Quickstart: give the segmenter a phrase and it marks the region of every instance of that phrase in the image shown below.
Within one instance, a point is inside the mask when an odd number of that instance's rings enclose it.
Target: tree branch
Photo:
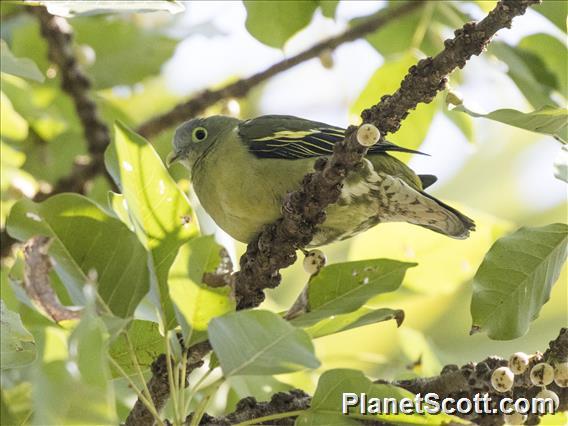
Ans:
[[[543,355],[538,353],[532,358],[528,369],[524,374],[516,376],[513,389],[506,393],[498,393],[491,387],[491,374],[495,368],[507,365],[507,360],[499,357],[490,357],[478,363],[468,363],[460,368],[455,365],[446,365],[439,376],[390,382],[382,380],[375,381],[379,384],[391,384],[404,388],[414,394],[436,393],[440,399],[448,397],[473,399],[476,394],[488,393],[491,400],[490,408],[498,408],[499,401],[505,397],[516,398],[533,398],[542,388],[531,383],[529,377],[530,368],[540,362],[555,362],[568,360],[568,328],[562,328],[557,338],[549,343],[549,348]],[[311,397],[300,390],[296,389],[287,393],[276,393],[269,402],[258,402],[252,397],[243,398],[238,404],[235,411],[225,416],[214,417],[206,414],[201,420],[200,425],[217,426],[226,426],[275,414],[308,409],[311,403]],[[454,414],[483,426],[504,425],[504,417],[500,414]],[[546,388],[553,391],[559,396],[558,412],[568,410],[568,388],[560,388],[554,382]],[[287,418],[270,421],[270,425],[294,425],[295,415]],[[537,424],[539,416],[532,413],[525,424]],[[378,422],[370,415],[368,420],[360,423],[377,425],[382,423]]]
[[[171,111],[151,119],[140,125],[137,132],[148,138],[157,134],[166,129],[191,118],[202,112],[208,107],[223,99],[234,97],[236,98],[245,96],[249,91],[261,83],[280,73],[308,60],[318,57],[322,52],[335,49],[341,44],[359,39],[375,31],[389,22],[421,7],[421,2],[408,2],[399,7],[381,11],[369,18],[363,23],[352,27],[343,33],[325,40],[298,54],[283,60],[256,74],[244,79],[239,80],[218,90],[206,90],[189,100],[174,107]]]
[[[60,179],[49,194],[39,193],[34,199],[41,200],[50,195],[63,192],[76,192],[83,193],[87,182],[98,174],[104,172],[104,151],[110,142],[110,131],[99,115],[96,104],[93,100],[90,92],[91,82],[87,75],[81,69],[73,51],[73,32],[71,27],[64,18],[52,15],[43,7],[30,7],[29,9],[37,18],[40,24],[41,33],[48,43],[48,57],[59,68],[62,88],[72,99],[84,132],[90,158],[88,162],[76,162],[70,175]],[[109,182],[113,182],[108,175]]]
[[[25,262],[23,287],[28,296],[34,302],[55,321],[59,322],[63,320],[78,319],[81,312],[72,310],[62,305],[51,285],[49,277],[49,273],[52,268],[52,264],[47,252],[50,242],[50,238],[43,236],[39,236],[31,239],[27,242],[24,248],[24,254]]]
[[[352,126],[347,129],[345,140],[335,144],[333,155],[328,159],[321,157],[315,164],[316,171],[305,176],[300,189],[287,195],[283,203],[282,218],[265,228],[247,247],[246,253],[240,259],[241,270],[235,274],[237,305],[239,309],[257,306],[264,300],[264,289],[277,287],[281,280],[280,269],[290,266],[296,259],[296,249],[305,247],[312,239],[317,226],[325,221],[325,207],[336,202],[339,196],[343,180],[348,173],[359,165],[368,150],[356,141],[356,127]],[[430,103],[437,93],[445,88],[448,75],[457,68],[462,68],[471,56],[480,54],[496,32],[503,28],[509,28],[514,17],[523,14],[531,4],[536,4],[540,0],[502,0],[480,23],[467,23],[462,28],[455,31],[455,37],[445,41],[445,49],[433,58],[423,59],[410,69],[395,94],[383,96],[378,104],[364,111],[361,116],[364,123],[373,123],[381,132],[382,137],[399,129],[402,120],[420,103]]]

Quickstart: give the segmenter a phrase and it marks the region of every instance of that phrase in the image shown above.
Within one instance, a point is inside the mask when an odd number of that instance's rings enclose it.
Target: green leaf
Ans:
[[[527,52],[538,57],[542,63],[546,68],[546,70],[542,70],[536,74],[542,80],[545,76],[547,71],[552,73],[554,78],[553,85],[565,98],[568,94],[568,50],[565,44],[556,38],[547,34],[540,33],[530,35],[525,37],[519,42],[518,47],[522,51]]]
[[[89,281],[87,276],[92,269],[97,272],[97,289],[102,299],[114,314],[120,317],[131,316],[142,298],[148,292],[149,280],[146,259],[146,252],[133,233],[118,220],[108,215],[88,198],[74,194],[61,194],[52,197],[41,203],[35,203],[24,198],[14,205],[7,221],[8,234],[21,241],[25,241],[36,235],[43,235],[54,238],[48,252],[55,260],[54,269],[65,285],[74,303],[84,304],[83,286]]]
[[[300,30],[309,24],[318,5],[318,2],[313,0],[304,1],[300,0],[280,1],[256,0],[244,0],[243,2],[247,11],[246,27],[250,34],[261,42],[269,46],[277,48],[282,48],[288,39]]]
[[[0,353],[2,361],[1,366],[1,370],[24,366],[33,362],[36,357],[36,347],[34,339],[30,332],[23,325],[18,313],[10,311],[5,305],[3,300],[0,300],[0,342]]]
[[[308,284],[308,312],[296,318],[292,321],[294,325],[305,327],[313,325],[334,315],[349,313],[358,310],[371,298],[379,294],[393,291],[400,287],[407,269],[417,264],[385,259],[373,259],[335,264],[324,267]]]
[[[4,40],[0,40],[0,62],[1,66],[0,71],[6,73],[40,82],[43,82],[45,78],[35,63],[31,60],[27,58],[18,58],[13,55],[8,46]]]
[[[9,98],[2,92],[0,92],[0,100],[2,107],[0,111],[0,135],[6,138],[19,141],[25,139],[28,134],[28,123],[14,108]]]
[[[555,177],[567,183],[568,183],[568,145],[562,145],[561,149],[555,160],[554,165],[554,173]]]
[[[443,49],[443,40],[441,33],[445,27],[457,28],[463,25],[469,19],[457,7],[449,2],[424,2],[423,6],[383,25],[380,29],[366,36],[366,40],[383,56],[389,57],[408,52],[414,49],[418,49],[428,55],[434,55]],[[378,14],[383,14],[387,11],[393,10],[401,6],[402,1],[390,1],[387,8],[380,10]],[[377,14],[366,17],[356,18],[351,21],[350,25],[356,25],[366,21]]]
[[[327,319],[323,319],[312,326],[309,326],[306,330],[309,335],[313,338],[317,338],[368,325],[395,319],[399,327],[404,319],[404,312],[401,310],[394,310],[386,308],[377,309],[364,306],[353,312],[345,314],[334,315]],[[294,324],[294,319],[291,323]]]
[[[337,7],[339,4],[339,0],[319,0],[318,3],[320,8],[323,15],[324,16],[328,18],[334,19],[335,17]]]
[[[159,74],[161,67],[172,55],[177,44],[176,40],[154,31],[145,28],[134,20],[120,19],[116,17],[98,16],[74,17],[73,27],[77,49],[94,49],[95,62],[84,64],[85,71],[93,80],[95,88],[99,89],[111,87],[118,85],[132,85],[142,80],[147,76]],[[36,63],[42,72],[46,71],[50,65],[47,59],[47,47],[45,41],[41,38],[39,28],[36,20],[25,20],[13,32],[12,50],[15,55],[28,57]]]
[[[213,348],[218,357],[225,376],[240,375],[268,375],[284,373],[300,370],[304,368],[317,368],[320,364],[315,356],[312,342],[306,332],[293,326],[276,314],[268,311],[260,310],[236,312],[212,319],[209,325],[209,338]]]
[[[533,107],[538,108],[548,105],[557,105],[550,96],[554,85],[554,76],[550,74],[545,65],[540,58],[531,52],[512,47],[504,43],[498,42],[494,42],[489,45],[489,52],[505,63],[509,67],[507,73]]]
[[[543,0],[540,4],[536,4],[531,8],[544,16],[557,26],[560,29],[565,32],[567,31],[567,22],[566,18],[568,14],[568,3],[564,1],[550,0]]]
[[[158,324],[150,321],[138,320],[133,320],[126,331],[137,360],[140,367],[143,371],[148,369],[157,356],[165,351],[164,344],[164,338],[160,333]],[[128,374],[135,374],[137,371],[137,367],[133,364],[131,355],[129,353],[129,346],[125,336],[121,332],[111,344],[109,348],[109,354],[123,369]]]
[[[490,249],[474,277],[471,310],[473,323],[472,332],[483,331],[487,332],[490,338],[500,340],[512,339],[523,335],[527,332],[530,322],[538,317],[541,307],[548,301],[551,289],[558,278],[567,254],[568,234],[568,225],[558,223],[536,228],[522,228],[515,232],[498,240]]]
[[[45,329],[43,360],[34,370],[34,424],[59,425],[88,425],[117,424],[114,391],[107,363],[106,332],[101,320],[96,315],[93,308],[89,308],[84,314],[79,324],[68,339],[48,335],[48,330],[52,328]]]
[[[220,264],[222,247],[215,242],[214,235],[195,238],[181,247],[170,271],[168,280],[169,294],[175,305],[179,323],[182,327],[184,341],[188,344],[206,338],[206,332],[209,321],[213,318],[234,310],[236,302],[230,298],[230,290],[228,286],[217,288],[210,287],[202,282],[204,274],[214,272]]]
[[[443,111],[444,115],[457,127],[465,138],[471,143],[475,143],[475,131],[472,118],[471,116],[464,114],[460,114],[452,111],[444,107]]]
[[[415,399],[415,395],[401,388],[392,385],[382,384],[374,384],[360,371],[348,369],[336,369],[327,371],[320,376],[317,387],[311,402],[311,407],[298,417],[295,425],[338,425],[355,426],[360,424],[359,420],[375,421],[380,420],[396,424],[429,425],[449,424],[466,422],[444,414],[433,415],[429,414],[377,414],[373,413],[361,414],[361,406],[349,407],[349,414],[342,414],[343,400],[343,395],[348,392],[358,395],[365,394],[369,409],[372,398],[379,398],[381,403],[384,398],[391,398],[399,401],[404,398]]]
[[[358,117],[363,110],[372,106],[384,95],[392,93],[397,90],[400,82],[410,67],[414,65],[417,61],[417,57],[411,54],[408,54],[395,60],[389,61],[382,65],[373,75],[369,80],[357,99],[350,108],[350,113]],[[432,102],[428,104],[420,104],[405,120],[399,131],[394,134],[388,136],[389,141],[408,148],[414,149],[418,148],[426,137],[438,106],[437,102]]]
[[[51,14],[64,17],[71,17],[79,15],[91,15],[104,13],[123,12],[145,12],[166,11],[173,14],[182,12],[185,8],[180,2],[169,0],[139,1],[106,1],[102,2],[98,1],[75,1],[41,1],[33,2],[39,5],[44,5]]]
[[[31,382],[23,382],[9,388],[2,386],[1,392],[0,425],[4,426],[21,425],[25,425],[27,420],[31,418],[33,409],[31,400],[32,386]]]
[[[138,238],[150,253],[151,272],[153,276],[152,282],[156,284],[152,289],[155,304],[159,306],[167,327],[174,326],[175,319],[172,302],[169,297],[167,281],[168,273],[180,247],[190,239],[196,235],[197,231],[188,200],[172,179],[157,153],[148,142],[121,123],[117,123],[114,128],[114,138],[105,154],[105,165],[122,191],[131,222],[134,226]]]
[[[564,143],[568,143],[568,109],[546,106],[528,113],[524,113],[513,109],[501,109],[485,114],[478,113],[468,109],[464,104],[453,107],[452,111],[459,111],[464,112],[473,117],[486,118],[516,127],[535,132],[552,136]]]

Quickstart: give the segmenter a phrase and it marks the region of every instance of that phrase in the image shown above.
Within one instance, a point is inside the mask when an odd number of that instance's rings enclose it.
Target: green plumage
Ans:
[[[338,127],[290,116],[271,115],[245,121],[222,116],[191,120],[178,128],[174,140],[173,159],[179,159],[190,169],[192,184],[202,205],[220,227],[237,240],[248,243],[265,225],[279,218],[283,195],[298,188],[303,176],[313,170],[314,163],[319,156],[331,155],[334,143],[343,138],[344,130]],[[435,181],[434,176],[426,175],[421,178],[403,163],[387,154],[387,151],[399,151],[416,152],[388,143],[381,142],[373,146],[360,166],[346,177],[339,201],[327,209],[327,219],[319,228],[310,245],[317,246],[353,236],[381,222],[403,221],[422,226],[455,238],[466,238],[474,227],[473,221],[435,198],[423,192],[423,181],[427,186]]]

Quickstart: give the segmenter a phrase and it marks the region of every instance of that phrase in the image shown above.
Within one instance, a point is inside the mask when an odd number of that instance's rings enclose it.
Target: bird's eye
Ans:
[[[198,127],[193,130],[192,137],[193,140],[199,142],[199,141],[203,141],[207,136],[207,131],[206,129],[202,127]]]

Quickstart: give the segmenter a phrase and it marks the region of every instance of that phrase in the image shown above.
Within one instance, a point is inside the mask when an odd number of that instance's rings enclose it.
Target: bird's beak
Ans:
[[[169,153],[166,159],[166,166],[169,167],[180,158],[180,154],[175,152],[176,151],[173,151]]]

